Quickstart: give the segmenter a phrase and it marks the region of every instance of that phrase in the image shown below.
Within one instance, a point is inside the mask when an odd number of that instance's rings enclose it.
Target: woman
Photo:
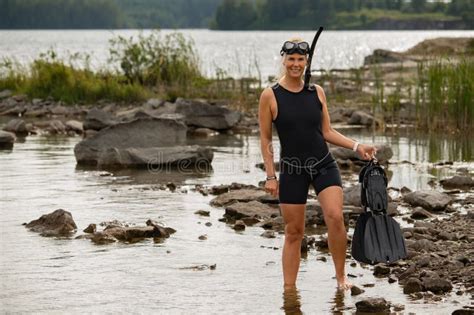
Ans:
[[[264,90],[261,95],[259,105],[259,119],[262,154],[267,175],[265,186],[266,191],[279,198],[281,210],[285,224],[285,240],[282,257],[284,284],[286,289],[295,286],[300,260],[300,249],[305,227],[305,212],[308,190],[310,184],[314,187],[324,214],[324,218],[328,231],[328,243],[335,267],[338,288],[348,290],[351,286],[345,275],[345,262],[347,239],[342,210],[343,202],[342,185],[338,167],[327,146],[327,142],[337,146],[353,149],[364,159],[369,159],[375,155],[375,147],[361,144],[340,134],[331,127],[324,90],[319,85],[313,85],[309,88],[304,88],[303,75],[309,52],[309,44],[297,38],[284,43],[281,51],[283,70],[283,74],[276,84]],[[274,123],[279,137],[281,149],[280,160],[280,175],[277,179],[273,162],[272,135],[272,123]]]

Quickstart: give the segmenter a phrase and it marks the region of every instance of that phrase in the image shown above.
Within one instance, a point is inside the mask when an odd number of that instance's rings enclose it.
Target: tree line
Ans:
[[[457,17],[464,22],[466,28],[474,28],[474,0],[453,0],[447,3],[441,0],[430,2],[423,0],[413,0],[409,1],[403,0],[224,0],[217,9],[213,28],[226,30],[265,29],[312,29],[317,25],[324,25],[330,28],[337,28],[349,26],[370,28],[369,18],[376,19],[382,17],[387,18],[402,18],[409,15],[418,18],[426,14],[426,18],[440,19]],[[343,24],[343,17],[359,18],[359,21]]]
[[[430,2],[425,0],[252,0],[79,0],[0,0],[0,29],[54,29],[81,28],[98,29],[129,28],[209,28],[229,30],[272,29],[312,29],[317,25],[324,25],[329,28],[361,28],[370,29],[373,25],[373,21],[383,18],[403,18],[408,15],[419,17],[423,15],[436,19],[447,17],[462,20],[466,28],[474,28],[474,0],[453,0],[447,3],[441,0]]]

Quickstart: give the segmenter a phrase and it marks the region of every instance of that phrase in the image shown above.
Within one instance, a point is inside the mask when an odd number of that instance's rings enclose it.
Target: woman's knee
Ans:
[[[297,242],[302,240],[304,236],[304,226],[298,226],[290,224],[285,225],[285,240],[289,242]]]
[[[327,212],[324,216],[325,221],[327,226],[344,226],[344,219],[343,215],[342,210],[333,209],[333,211],[327,211]]]

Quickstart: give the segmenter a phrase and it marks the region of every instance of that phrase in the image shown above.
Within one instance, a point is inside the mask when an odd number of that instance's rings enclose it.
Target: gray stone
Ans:
[[[356,302],[356,307],[358,312],[365,312],[369,313],[382,312],[388,312],[390,309],[390,303],[388,302],[383,298],[371,298],[363,300]]]
[[[61,209],[57,209],[51,213],[43,215],[38,219],[30,222],[25,226],[32,231],[36,232],[41,233],[42,236],[68,236],[76,232],[77,227],[72,217],[71,213],[65,210]]]
[[[442,211],[446,209],[446,208],[452,201],[450,196],[446,194],[439,192],[431,190],[423,190],[421,191],[417,191],[409,193],[403,196],[403,200],[411,205],[416,207],[420,206],[430,211]]]
[[[427,278],[423,278],[423,286],[425,290],[430,291],[434,293],[445,293],[451,291],[453,287],[450,281],[449,281],[445,279],[433,277],[429,277]]]
[[[66,126],[59,120],[53,120],[51,121],[50,121],[48,126],[47,129],[51,134],[62,134],[66,132]]]
[[[16,139],[16,137],[14,133],[9,132],[0,130],[0,150],[3,149],[9,150],[13,148],[14,143]]]
[[[175,113],[181,114],[185,116],[186,125],[190,125],[218,130],[223,130],[231,128],[240,120],[241,116],[240,112],[235,111],[222,107],[194,100],[189,100],[178,98],[175,103]]]
[[[28,134],[28,130],[25,121],[21,119],[11,119],[6,125],[3,129],[5,131],[12,132],[16,134],[18,136],[24,136]]]
[[[347,123],[350,125],[358,125],[371,126],[374,122],[376,126],[377,125],[380,124],[375,120],[373,116],[369,114],[362,111],[354,111],[351,116]]]
[[[233,226],[233,229],[237,231],[240,231],[245,230],[246,226],[244,222],[241,220],[237,220]]]
[[[200,171],[210,170],[210,165],[213,158],[213,153],[211,149],[195,145],[192,146],[158,147],[148,148],[128,148],[124,149],[114,148],[109,148],[101,151],[96,163],[98,167],[103,168],[111,167],[116,168],[148,168],[153,172],[158,173],[165,170],[163,166],[168,165],[174,166],[181,170],[195,168]]]
[[[351,295],[354,296],[359,295],[365,292],[366,291],[360,288],[355,285],[354,284],[351,288]]]
[[[419,292],[423,290],[423,288],[422,284],[420,280],[416,278],[409,278],[405,284],[403,290],[404,294],[409,294]]]
[[[268,194],[264,190],[254,189],[241,189],[237,190],[233,190],[222,194],[216,197],[210,201],[211,205],[216,206],[223,206],[237,201],[241,202],[245,202],[258,200],[266,196]]]
[[[425,219],[434,217],[433,214],[432,214],[426,210],[425,210],[421,207],[416,207],[410,216],[413,219]]]
[[[89,224],[87,228],[83,230],[83,232],[88,233],[95,233],[96,231],[96,224]]]
[[[78,164],[97,164],[99,158],[103,151],[114,148],[115,149],[141,148],[162,147],[172,146],[184,144],[186,137],[186,125],[175,120],[160,118],[144,118],[135,120],[130,122],[120,123],[104,129],[80,142],[75,146],[74,151]]]
[[[279,210],[277,209],[257,201],[252,201],[248,202],[237,202],[230,205],[225,208],[225,212],[224,216],[228,218],[241,219],[245,217],[252,217],[262,219],[268,219],[272,217],[275,217],[279,215]]]
[[[71,130],[79,134],[82,134],[84,130],[83,127],[83,123],[76,120],[70,120],[65,123],[66,129],[67,131]]]
[[[116,124],[116,122],[111,114],[108,113],[102,110],[96,108],[92,108],[88,113],[83,124],[83,129],[86,130],[90,129],[99,131],[100,130],[105,128]]]
[[[474,180],[469,176],[461,176],[457,175],[450,178],[441,180],[440,182],[441,184],[444,188],[451,188],[468,189],[474,187]]]
[[[345,187],[343,190],[344,198],[344,204],[347,205],[352,205],[358,207],[362,206],[361,205],[361,187],[360,183],[349,187]]]

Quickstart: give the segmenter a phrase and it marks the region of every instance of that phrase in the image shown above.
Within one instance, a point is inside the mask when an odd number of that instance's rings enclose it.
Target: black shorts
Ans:
[[[303,168],[297,168],[286,163],[280,161],[279,190],[279,202],[287,204],[306,204],[310,184],[314,187],[316,194],[318,194],[327,187],[334,186],[338,186],[342,187],[342,183],[337,163],[331,156],[328,162],[318,165],[317,169],[310,170]]]

